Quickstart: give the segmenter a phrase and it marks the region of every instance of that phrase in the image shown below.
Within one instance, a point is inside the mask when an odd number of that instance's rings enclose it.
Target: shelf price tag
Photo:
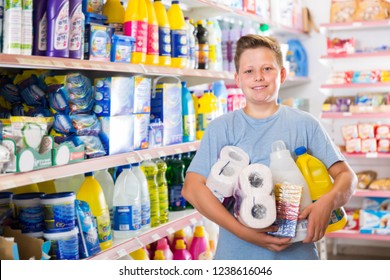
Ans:
[[[366,153],[366,158],[377,158],[378,157],[378,153],[376,152],[369,152],[371,153]]]
[[[30,176],[30,180],[34,183],[37,183],[45,181],[44,177],[41,175],[32,175],[34,176]]]
[[[131,157],[127,157],[126,160],[129,164],[131,164],[139,161],[134,157],[132,155]]]
[[[146,153],[142,155],[142,158],[145,160],[149,160],[153,158],[149,153]]]
[[[349,117],[347,116],[352,116],[352,113],[350,112],[346,112],[342,113],[342,116]]]
[[[167,233],[170,235],[174,234],[175,233],[175,229],[171,227],[170,227],[166,229]]]
[[[196,149],[197,148],[193,145],[189,145],[188,147],[190,151],[195,151]]]
[[[128,254],[126,251],[127,250],[121,249],[117,251],[117,255],[120,257],[122,257]]]
[[[183,152],[184,151],[180,148],[175,148],[174,150],[176,154],[182,154]]]
[[[165,157],[167,155],[165,151],[161,150],[157,151],[157,154],[161,157]]]
[[[188,221],[193,225],[197,223],[197,219],[196,218],[192,218]]]
[[[363,23],[361,22],[353,22],[352,25],[354,27],[362,27],[363,25]]]
[[[156,241],[160,239],[161,239],[160,235],[156,233],[157,234],[154,234],[150,237],[154,240],[152,241]]]

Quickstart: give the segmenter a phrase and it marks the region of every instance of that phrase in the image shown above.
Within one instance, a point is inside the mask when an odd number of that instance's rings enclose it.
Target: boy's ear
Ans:
[[[287,72],[285,67],[284,66],[281,70],[280,75],[281,73],[280,77],[281,75],[281,83],[282,85],[287,77]]]
[[[240,82],[237,72],[235,72],[234,75],[234,79],[236,84],[239,89],[240,87]]]

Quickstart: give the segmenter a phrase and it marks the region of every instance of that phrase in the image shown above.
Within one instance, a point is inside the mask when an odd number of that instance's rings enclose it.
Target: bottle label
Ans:
[[[65,50],[68,48],[69,36],[69,6],[69,2],[65,2],[65,3],[62,8],[58,14],[58,16],[55,21],[54,44],[54,49],[59,50]]]
[[[38,50],[41,51],[46,51],[47,47],[47,22],[46,13],[45,11],[38,25]]]
[[[199,60],[198,58],[199,64],[207,64],[209,59],[209,45],[207,44],[199,44]]]
[[[159,41],[158,32],[159,34],[158,25],[156,24],[148,24],[148,33],[147,50],[147,54],[152,55],[159,55]]]
[[[148,27],[148,23],[144,21],[130,21],[124,23],[124,35],[131,36],[135,38],[135,45],[134,52],[146,53],[147,49],[147,43],[148,35],[147,37]]]
[[[184,115],[183,118],[183,135],[184,137],[188,137],[190,139],[187,141],[195,141],[195,127],[196,123],[195,114],[192,114],[188,115]]]
[[[82,12],[82,6],[81,4],[76,8],[75,12],[71,16],[70,22],[71,20],[70,29],[70,40],[69,50],[73,51],[77,51],[81,49],[82,45],[83,37],[84,29],[83,31],[84,21],[84,15]]]
[[[209,56],[208,58],[209,62],[214,63],[216,63],[216,45],[209,45]]]
[[[172,50],[172,58],[187,58],[188,54],[187,34],[186,30],[171,30]]]
[[[204,131],[206,127],[205,128],[206,124],[204,122],[204,115],[199,113],[197,116],[197,123],[196,121],[197,129],[195,130],[200,131]]]
[[[149,199],[148,197],[148,201],[144,203],[142,203],[141,208],[141,226],[149,225],[151,221],[150,220],[150,204]]]
[[[344,218],[344,213],[341,208],[340,208],[333,210],[331,214],[330,220],[329,221],[329,225],[330,225],[334,224],[338,222]]]
[[[114,209],[114,230],[119,231],[124,231],[139,230],[141,227],[141,208],[142,207],[133,205],[134,206],[115,206]]]
[[[100,216],[96,217],[96,222],[98,233],[99,243],[101,243],[112,240],[112,235],[110,223],[110,219],[108,210],[105,212]]]
[[[151,222],[151,226],[153,227],[159,224],[160,209],[159,200],[158,190],[157,187],[153,181],[150,184],[148,179],[149,192],[150,198],[150,210]]]
[[[167,186],[165,183],[161,183],[158,187],[159,192],[159,196],[160,214],[160,222],[163,223],[167,222],[168,220],[169,212],[169,208],[168,191]]]
[[[177,208],[184,209],[186,206],[186,202],[185,198],[181,195],[181,190],[182,192],[183,185],[174,185],[170,187],[169,196],[169,207],[175,209],[179,209]]]
[[[170,28],[168,27],[159,27],[159,55],[162,56],[171,56],[171,45]]]

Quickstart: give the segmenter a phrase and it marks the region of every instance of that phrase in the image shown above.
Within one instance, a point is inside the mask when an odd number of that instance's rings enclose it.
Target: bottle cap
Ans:
[[[86,175],[84,176],[93,176],[93,172],[88,172],[84,174]]]
[[[205,235],[204,227],[202,226],[196,226],[194,232],[194,237],[204,237]]]
[[[307,153],[307,151],[306,147],[302,146],[295,149],[295,154],[298,156],[302,155],[306,153]]]
[[[281,150],[286,150],[286,148],[285,144],[282,140],[278,140],[272,143],[272,152],[283,151]]]
[[[123,164],[122,169],[131,169],[131,164],[126,164],[128,165],[124,165]]]
[[[176,239],[175,249],[186,249],[186,246],[183,239],[178,239],[177,241]]]
[[[136,162],[131,165],[133,166],[140,166],[140,163],[138,162]]]

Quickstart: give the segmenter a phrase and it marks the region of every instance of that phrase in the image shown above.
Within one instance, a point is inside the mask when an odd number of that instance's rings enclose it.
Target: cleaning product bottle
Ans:
[[[160,219],[159,193],[158,186],[156,180],[156,176],[158,172],[158,169],[155,163],[151,160],[144,160],[141,165],[141,169],[145,175],[147,180],[150,198],[150,211],[151,227],[155,227],[159,225],[160,223],[159,219]]]
[[[172,4],[167,13],[170,25],[171,31],[171,66],[177,68],[185,68],[187,64],[188,52],[187,35],[186,26],[183,13],[181,9],[178,1],[172,1]]]
[[[168,185],[169,191],[169,211],[178,211],[186,209],[186,202],[185,198],[181,194],[184,182],[184,167],[185,169],[184,163],[181,159],[181,154],[176,154],[171,162],[171,168],[172,176],[170,185]]]
[[[76,175],[60,178],[55,179],[54,182],[56,190],[56,192],[62,192],[71,191],[77,194],[78,191],[83,182],[84,182],[85,178],[84,174],[76,174]]]
[[[186,173],[189,166],[191,162],[193,157],[191,153],[192,152],[189,152],[182,155],[182,160],[184,164],[184,178],[186,175]],[[191,209],[195,208],[188,202],[190,201],[186,201],[186,209]]]
[[[208,234],[208,238],[209,246],[211,252],[213,256],[215,255],[217,246],[218,245],[219,231],[219,226],[215,223],[208,219],[204,217],[203,220],[205,229]]]
[[[194,56],[195,60],[194,69],[198,69],[199,67],[199,41],[197,37],[197,35],[198,31],[197,26],[194,22],[193,19],[190,19],[190,23],[193,27],[193,34],[195,42],[195,51]]]
[[[230,71],[229,65],[229,57],[231,54],[231,49],[230,30],[230,24],[226,20],[222,20],[220,25],[221,29],[221,38],[222,58],[222,62],[223,70],[226,71]]]
[[[148,187],[148,183],[145,175],[141,169],[140,168],[140,163],[138,162],[132,164],[132,168],[133,172],[137,178],[141,186],[141,230],[143,231],[147,230],[151,227],[150,222],[151,224],[150,217],[150,196]]]
[[[84,201],[88,203],[90,207],[92,214],[96,220],[96,226],[97,224],[99,242],[101,250],[104,250],[109,248],[113,245],[109,213],[108,207],[105,200],[104,193],[100,185],[97,180],[93,176],[93,172],[88,172],[90,173],[85,173],[85,179],[80,188],[76,196],[76,199]]]
[[[333,184],[326,167],[321,161],[313,156],[308,154],[306,148],[302,146],[295,149],[295,153],[297,156],[296,163],[298,167],[302,173],[306,181],[309,188],[312,201],[314,202],[320,198],[323,195],[329,192],[332,188]],[[343,206],[332,211],[328,226],[325,233],[327,233],[343,229],[347,222],[347,218],[346,213]]]
[[[210,122],[216,118],[217,110],[217,99],[215,95],[209,90],[205,90],[202,96],[203,97],[200,97],[198,101],[197,122],[196,139],[200,141],[203,136],[204,132]]]
[[[84,15],[82,11],[82,0],[69,0],[69,22],[70,26],[69,43],[69,57],[76,59],[82,59],[84,51],[83,47],[85,19]]]
[[[157,241],[157,244],[155,253],[155,257],[156,257],[157,251],[161,251],[163,255],[165,260],[172,260],[173,258],[173,254],[168,244],[167,238],[162,238]]]
[[[190,247],[189,251],[191,254],[193,260],[203,260],[212,259],[212,256],[209,247],[207,238],[205,236],[205,231],[204,226],[200,225],[199,225],[195,227],[194,234]]]
[[[298,167],[291,155],[290,151],[286,149],[285,143],[281,140],[273,142],[271,147],[272,151],[270,155],[270,167],[272,174],[273,184],[280,184],[286,182],[291,184],[298,185],[303,187],[302,195],[300,205],[300,212],[312,203],[310,192],[304,177]],[[292,241],[293,242],[302,241],[306,236],[307,220],[299,220],[296,230],[296,234]]]
[[[208,66],[209,71],[210,70],[217,70],[217,38],[215,29],[212,21],[207,21],[207,38],[209,46]]]
[[[32,55],[44,56],[46,55],[47,43],[47,15],[46,11],[47,7],[47,0],[42,0],[38,1],[34,1],[33,4],[33,48]]]
[[[307,77],[308,75],[308,60],[307,55],[305,49],[300,40],[295,39],[291,39],[287,41],[288,45],[288,51],[286,59],[290,64],[290,72],[289,72],[291,76]]]
[[[154,258],[152,259],[157,260],[166,260],[165,255],[164,257],[164,252],[161,250],[156,250],[154,256]]]
[[[29,193],[34,192],[40,192],[39,187],[37,183],[33,183],[31,184],[30,184],[22,186],[12,189],[12,192],[15,194]]]
[[[146,63],[147,42],[148,22],[148,17],[147,8],[145,0],[129,0],[125,11],[124,24],[124,35],[131,36],[135,38],[135,47],[133,51],[132,56],[131,63],[137,64],[138,63]]]
[[[217,63],[216,70],[219,71],[223,71],[223,64],[222,45],[222,31],[218,20],[216,19],[212,19],[213,26],[217,44],[216,45],[216,65]]]
[[[164,6],[160,0],[154,0],[154,7],[158,23],[159,53],[159,66],[171,66],[171,38],[170,31],[171,33],[170,24],[168,18],[167,13]]]
[[[203,20],[199,20],[197,23],[197,36],[199,45],[198,64],[198,69],[209,69],[209,63],[208,65],[209,59],[209,50],[208,33],[207,29],[204,26]]]
[[[177,240],[183,240],[183,241],[187,248],[188,246],[188,244],[186,238],[186,234],[184,229],[180,229],[176,231],[175,231],[172,238],[171,245],[171,251],[173,252],[175,251],[175,247],[177,242]]]
[[[110,215],[111,226],[113,227],[113,203],[114,185],[115,187],[114,181],[111,175],[108,171],[108,169],[102,169],[104,170],[99,170],[95,172],[94,176],[95,178],[99,183],[103,191],[109,211]]]
[[[134,260],[150,260],[147,252],[145,248],[140,248],[134,251],[129,254]]]
[[[228,93],[227,89],[223,80],[219,80],[219,81],[214,82],[212,86],[212,90],[217,99],[217,110],[216,117],[220,116],[227,113],[228,112],[227,105]]]
[[[123,26],[125,14],[125,10],[120,1],[121,0],[107,0],[105,4],[103,6],[102,14],[108,17],[106,22],[109,26],[114,28],[114,33],[117,34],[123,34]]]
[[[113,201],[114,222],[113,231],[114,238],[130,238],[136,236],[141,228],[141,195],[140,184],[137,178],[131,170],[131,165],[125,165],[122,172],[115,183]]]
[[[46,181],[37,183],[38,184],[39,192],[43,192],[47,194],[56,193],[56,189],[55,187],[54,180],[50,180]]]
[[[173,260],[192,260],[192,256],[190,252],[188,251],[183,239],[178,239],[175,244],[175,249],[173,253]]]
[[[157,176],[156,174],[156,179],[158,186],[159,199],[160,211],[160,224],[163,224],[169,221],[169,207],[168,188],[168,184],[166,179],[166,175],[167,165],[165,161],[160,158],[156,158],[152,160],[156,165],[158,169]]]
[[[69,57],[69,33],[70,29],[69,12],[69,0],[48,0],[47,5],[47,45],[46,56],[55,57]]]
[[[190,19],[189,17],[185,17],[185,21],[187,30],[188,53],[188,57],[186,69],[195,69],[195,50],[196,46],[194,32],[194,27],[192,23],[191,25]]]
[[[151,1],[152,0],[145,0],[147,8],[148,14],[148,30],[147,37],[148,35],[147,44],[147,49],[146,64],[153,65],[158,65],[159,63],[159,41],[158,34],[159,36],[158,27],[158,22],[154,7]]]
[[[182,99],[183,129],[183,142],[191,142],[196,140],[195,113],[195,109],[194,104],[191,93],[188,89],[185,81],[181,81],[182,87]]]

